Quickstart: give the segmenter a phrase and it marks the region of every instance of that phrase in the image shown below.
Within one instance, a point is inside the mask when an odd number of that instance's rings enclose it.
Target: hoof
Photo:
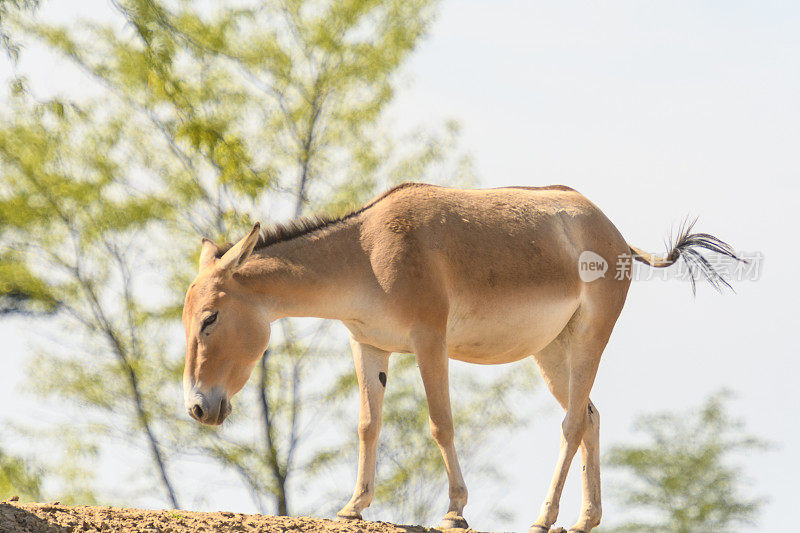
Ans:
[[[443,519],[441,524],[440,529],[466,529],[469,527],[467,521],[463,517],[458,515],[455,511],[452,511],[447,513]]]
[[[339,511],[337,514],[337,521],[352,521],[363,520],[361,513],[355,513],[344,511]]]
[[[534,525],[529,528],[529,533],[569,533],[561,527],[548,528],[543,526]],[[570,532],[576,533],[583,533],[576,530],[570,530]]]

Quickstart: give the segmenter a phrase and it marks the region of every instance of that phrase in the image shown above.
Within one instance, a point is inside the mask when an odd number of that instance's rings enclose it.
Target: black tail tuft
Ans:
[[[746,260],[738,256],[730,245],[712,235],[705,233],[690,233],[698,219],[689,222],[688,218],[683,221],[679,229],[678,237],[675,243],[671,248],[670,256],[676,259],[680,257],[684,259],[689,270],[693,294],[696,294],[696,281],[701,275],[716,289],[722,293],[724,287],[734,290],[724,273],[720,271],[701,254],[699,250],[704,249],[747,264]]]

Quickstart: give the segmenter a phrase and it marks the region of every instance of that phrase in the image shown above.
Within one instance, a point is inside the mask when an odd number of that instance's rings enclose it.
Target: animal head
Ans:
[[[190,416],[204,424],[219,425],[232,412],[230,398],[245,385],[256,363],[267,347],[270,334],[269,318],[263,304],[237,280],[236,272],[251,254],[258,240],[259,228],[257,223],[250,233],[223,254],[221,249],[209,239],[203,239],[199,263],[199,272],[186,294],[182,318],[187,342],[184,376],[184,394],[185,404]]]

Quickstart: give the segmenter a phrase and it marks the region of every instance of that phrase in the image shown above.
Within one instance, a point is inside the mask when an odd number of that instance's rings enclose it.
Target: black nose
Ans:
[[[189,410],[189,414],[195,419],[199,421],[203,420],[204,412],[200,404],[194,404]]]

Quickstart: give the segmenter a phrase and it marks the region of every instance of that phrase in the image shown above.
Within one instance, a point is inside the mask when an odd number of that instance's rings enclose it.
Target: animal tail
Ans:
[[[635,260],[657,268],[662,268],[670,266],[682,258],[686,263],[689,270],[693,293],[696,293],[696,279],[702,275],[714,288],[721,292],[726,287],[733,290],[724,272],[718,269],[707,260],[698,250],[703,249],[747,264],[747,261],[737,255],[730,245],[714,236],[706,233],[691,233],[697,219],[691,222],[687,219],[682,223],[677,236],[666,255],[658,256],[643,251],[633,246],[628,245]]]

